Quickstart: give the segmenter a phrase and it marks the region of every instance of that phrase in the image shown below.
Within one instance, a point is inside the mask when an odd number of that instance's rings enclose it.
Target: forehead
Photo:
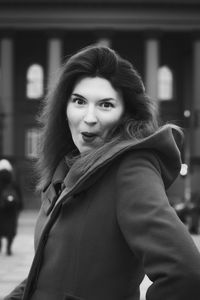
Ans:
[[[121,97],[121,93],[115,89],[112,85],[107,79],[99,77],[86,77],[79,79],[76,83],[73,89],[72,93],[77,93],[82,95],[83,96],[98,95],[102,97],[110,97],[117,98]]]

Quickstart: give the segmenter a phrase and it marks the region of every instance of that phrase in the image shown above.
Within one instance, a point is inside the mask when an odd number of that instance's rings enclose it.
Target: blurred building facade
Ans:
[[[123,56],[131,61],[139,72],[144,80],[148,94],[158,102],[161,116],[164,122],[173,122],[185,128],[185,141],[182,153],[183,161],[189,165],[190,175],[178,178],[168,194],[173,197],[180,196],[189,199],[191,192],[200,189],[198,181],[200,173],[200,33],[200,0],[0,0],[0,157],[9,158],[15,166],[17,175],[23,190],[26,208],[35,208],[39,206],[39,200],[34,192],[35,178],[32,170],[37,151],[37,144],[40,138],[40,130],[36,118],[41,106],[48,87],[52,85],[57,75],[59,67],[65,59],[79,49],[93,43],[99,43],[111,46]]]

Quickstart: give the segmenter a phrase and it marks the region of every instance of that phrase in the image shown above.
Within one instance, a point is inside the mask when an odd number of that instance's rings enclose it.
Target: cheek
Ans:
[[[74,116],[73,112],[73,108],[72,110],[70,103],[67,107],[66,112],[66,116],[69,124],[70,123],[73,121],[73,114]]]
[[[77,126],[78,126],[78,125],[80,121],[80,117],[78,113],[69,105],[66,112],[66,116],[67,118],[68,124],[70,128],[71,129]]]
[[[114,111],[106,116],[106,118],[104,118],[104,121],[105,125],[111,127],[117,125],[120,121],[122,117],[123,113],[123,110],[119,109],[121,110]]]
[[[101,126],[102,124],[102,129],[106,134],[109,131],[119,123],[121,119],[122,115],[122,113],[118,113],[120,114],[113,114],[111,117],[111,115],[107,118],[102,119]]]

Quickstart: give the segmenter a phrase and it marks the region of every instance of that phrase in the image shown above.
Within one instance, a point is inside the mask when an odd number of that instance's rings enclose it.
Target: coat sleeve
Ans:
[[[153,153],[143,151],[130,154],[121,164],[117,176],[117,188],[116,192],[117,202],[117,216],[119,225],[127,243],[133,252],[142,263],[146,274],[152,282],[152,284],[147,291],[146,300],[186,300],[191,299],[191,295],[195,295],[200,298],[200,254],[185,226],[179,219],[168,201],[160,172],[159,161]]]
[[[23,295],[26,284],[27,279],[26,279],[20,283],[11,293],[4,298],[2,299],[5,300],[21,300],[23,299]]]

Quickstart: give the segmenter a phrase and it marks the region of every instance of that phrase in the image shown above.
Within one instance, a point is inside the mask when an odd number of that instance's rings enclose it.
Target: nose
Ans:
[[[89,106],[86,111],[84,117],[84,122],[88,125],[95,125],[97,122],[97,118],[96,114],[95,109],[93,106]]]

